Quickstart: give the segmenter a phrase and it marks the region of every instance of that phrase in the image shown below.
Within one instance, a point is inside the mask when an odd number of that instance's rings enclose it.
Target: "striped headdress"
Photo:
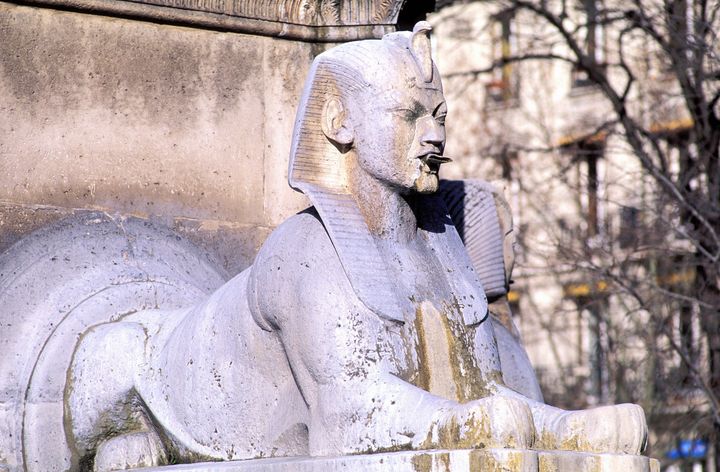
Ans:
[[[347,163],[343,155],[323,133],[321,123],[324,106],[332,97],[344,102],[349,97],[367,90],[372,90],[388,71],[407,71],[407,79],[420,88],[441,88],[439,75],[430,58],[429,23],[419,22],[412,32],[399,32],[385,35],[382,40],[368,40],[344,44],[319,55],[312,64],[297,114],[289,163],[289,183],[291,187],[306,194],[318,212],[335,247],[346,274],[357,296],[371,310],[385,319],[404,321],[403,312],[414,309],[410,301],[402,297],[377,247],[354,198],[349,189]]]

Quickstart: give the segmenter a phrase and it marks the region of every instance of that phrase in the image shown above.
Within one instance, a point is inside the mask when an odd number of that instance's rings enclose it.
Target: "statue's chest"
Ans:
[[[464,310],[469,308],[465,302],[483,296],[477,294],[478,288],[464,278],[462,270],[442,260],[430,246],[417,244],[397,249],[387,260],[398,288],[411,303],[412,310],[405,313],[405,321],[402,331],[403,344],[406,348],[407,368],[404,377],[415,385],[441,397],[457,401],[466,401],[483,396],[486,379],[482,372],[482,361],[477,358],[478,352],[476,338],[478,327],[477,323],[469,324],[465,321]]]
[[[482,288],[477,281],[470,280],[460,266],[461,262],[449,255],[446,247],[439,247],[420,238],[406,245],[387,248],[382,254],[401,298],[411,303],[413,313],[422,302],[430,302],[447,317],[460,324],[472,325],[481,321],[486,316],[487,306]]]
[[[438,305],[431,300],[416,301],[414,313],[407,317],[398,336],[397,340],[403,347],[399,365],[405,366],[397,372],[400,377],[420,388],[440,397],[455,401],[464,402],[486,396],[488,378],[493,369],[486,369],[483,342],[477,343],[486,329],[484,324],[472,326],[465,325],[461,316],[453,306],[445,303]]]

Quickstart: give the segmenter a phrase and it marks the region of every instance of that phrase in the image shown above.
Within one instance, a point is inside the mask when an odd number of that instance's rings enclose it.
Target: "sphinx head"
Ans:
[[[340,46],[318,56],[313,65],[298,116],[290,165],[290,184],[304,192],[303,181],[322,186],[325,190],[346,192],[352,172],[363,172],[403,193],[412,192],[431,193],[437,190],[439,165],[447,160],[442,155],[445,143],[444,123],[446,108],[439,75],[430,56],[429,24],[421,21],[412,32],[391,33],[380,40],[361,41]]]

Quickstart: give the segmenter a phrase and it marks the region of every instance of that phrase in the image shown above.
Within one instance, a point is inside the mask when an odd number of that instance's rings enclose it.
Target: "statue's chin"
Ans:
[[[421,194],[430,194],[434,193],[438,190],[439,184],[439,180],[437,174],[432,174],[422,173],[414,183],[413,190]]]

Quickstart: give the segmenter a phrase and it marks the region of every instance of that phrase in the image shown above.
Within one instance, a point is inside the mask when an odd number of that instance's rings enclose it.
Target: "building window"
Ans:
[[[514,11],[503,11],[493,17],[491,26],[492,40],[492,57],[494,66],[491,79],[486,85],[487,95],[492,102],[499,103],[506,103],[517,98],[518,88],[517,75],[514,71],[514,65],[507,61],[514,55],[516,47],[513,26]]]
[[[515,176],[518,157],[517,151],[511,150],[506,145],[496,157],[501,170],[502,179],[509,183],[513,181]]]
[[[515,235],[518,240],[515,246],[516,252],[516,258],[521,258],[522,248],[521,239],[525,233],[519,230],[523,223],[522,216],[521,189],[519,175],[519,156],[518,152],[505,145],[497,153],[492,156],[500,171],[500,176],[504,182],[503,196],[508,201],[512,217],[515,230]]]
[[[625,249],[634,247],[638,245],[640,241],[640,234],[641,230],[640,223],[640,212],[638,208],[630,206],[622,206],[620,209],[620,225],[618,237],[618,241],[621,248]]]
[[[586,225],[586,239],[591,240],[601,234],[603,217],[600,203],[602,190],[601,183],[601,176],[599,170],[599,164],[603,156],[604,146],[602,142],[585,142],[578,145],[576,158],[579,163],[584,174],[584,178],[581,182],[584,188],[581,188],[582,199],[581,203],[584,213],[584,217]]]
[[[585,54],[590,58],[591,66],[604,69],[605,65],[605,37],[602,19],[602,3],[598,0],[580,0],[580,13],[583,17],[585,37],[583,41]],[[577,66],[572,69],[572,86],[575,88],[586,87],[594,84],[586,70]]]
[[[567,171],[573,170],[574,178],[563,177],[571,192],[577,212],[574,218],[558,226],[565,240],[583,244],[593,248],[602,242],[607,230],[604,200],[605,200],[604,165],[603,159],[605,146],[605,134],[595,134],[580,140],[573,141],[562,147],[563,153],[569,157],[570,161],[565,169]]]

